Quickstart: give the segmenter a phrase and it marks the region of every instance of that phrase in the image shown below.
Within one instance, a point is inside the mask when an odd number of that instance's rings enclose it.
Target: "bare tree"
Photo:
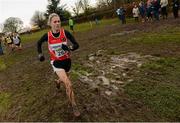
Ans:
[[[31,24],[33,25],[37,25],[41,28],[46,25],[46,19],[43,12],[37,11],[36,10],[32,18],[31,19]]]
[[[112,5],[112,0],[96,0],[97,2],[98,7],[101,8],[108,7]]]
[[[111,6],[112,0],[106,0],[106,4],[109,6]]]
[[[79,4],[81,7],[84,13],[88,13],[89,7],[90,7],[89,4],[90,3],[89,0],[80,0]]]
[[[4,27],[4,25],[2,24],[0,24],[0,32],[2,32]]]
[[[18,32],[22,29],[23,25],[23,21],[19,18],[15,17],[9,17],[9,18],[5,20],[3,31],[4,32]]]
[[[76,16],[80,16],[79,15],[81,9],[80,0],[76,1],[78,2],[75,2],[75,6],[73,7],[73,11]]]

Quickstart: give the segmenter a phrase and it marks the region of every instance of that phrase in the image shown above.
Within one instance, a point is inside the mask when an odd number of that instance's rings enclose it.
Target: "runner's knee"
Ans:
[[[66,84],[66,82],[67,84],[69,80],[67,76],[65,75],[63,76],[61,76],[60,80]]]

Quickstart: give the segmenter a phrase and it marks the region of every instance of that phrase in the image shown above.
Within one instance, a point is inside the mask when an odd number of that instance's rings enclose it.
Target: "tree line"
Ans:
[[[102,18],[107,16],[108,17],[113,17],[111,16],[115,15],[115,11],[120,5],[124,4],[129,5],[127,4],[131,4],[134,2],[138,2],[141,0],[96,0],[96,6],[90,6],[90,0],[76,0],[74,6],[71,6],[73,12],[68,11],[67,8],[67,4],[62,4],[61,0],[48,0],[47,10],[44,12],[39,11],[35,11],[31,19],[31,25],[35,25],[39,27],[40,29],[45,28],[47,27],[47,23],[48,17],[51,13],[57,13],[60,17],[62,22],[66,22],[70,17],[73,17],[77,22],[81,22],[85,21],[90,20],[95,16]],[[6,19],[3,25],[3,32],[18,32],[22,29],[23,25],[23,23],[20,18],[14,17],[8,17],[10,18]],[[146,2],[146,0],[142,0],[145,2]],[[173,0],[168,0],[171,1]]]

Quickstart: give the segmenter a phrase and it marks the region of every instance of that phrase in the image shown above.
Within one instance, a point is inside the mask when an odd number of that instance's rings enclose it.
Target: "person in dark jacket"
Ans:
[[[2,43],[3,39],[2,41],[2,36],[0,36],[0,55],[1,55],[5,54],[3,52]]]
[[[178,18],[179,17],[178,12],[180,7],[179,0],[173,0],[173,12],[174,18]]]

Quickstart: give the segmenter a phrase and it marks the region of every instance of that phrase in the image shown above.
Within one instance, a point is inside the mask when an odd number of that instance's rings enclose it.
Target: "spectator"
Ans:
[[[159,16],[160,2],[157,0],[153,0],[152,3],[153,10],[152,8],[154,17],[156,20],[159,20]]]
[[[0,37],[0,55],[1,55],[5,54],[3,53],[2,42],[3,41],[1,35]]]
[[[148,21],[152,21],[152,13],[153,15],[152,6],[152,0],[148,0],[147,3],[147,15]]]
[[[160,2],[162,15],[163,17],[163,19],[167,19],[168,14],[167,11],[168,0],[161,0]]]
[[[125,15],[126,11],[123,6],[119,8],[118,8],[116,12],[119,18],[122,23],[122,24],[126,24],[126,19]]]
[[[93,19],[95,22],[97,26],[99,24],[99,20],[95,13],[93,15]]]
[[[140,1],[139,6],[139,11],[141,16],[142,22],[145,22],[145,11],[146,11],[144,2],[142,1]]]
[[[178,18],[179,14],[178,16],[179,4],[179,0],[173,0],[173,12],[174,18]]]
[[[135,5],[132,11],[133,15],[133,17],[134,17],[136,22],[138,22],[139,18],[139,10],[137,6],[138,5]]]
[[[74,22],[72,18],[69,18],[69,25],[70,29],[74,34]]]

